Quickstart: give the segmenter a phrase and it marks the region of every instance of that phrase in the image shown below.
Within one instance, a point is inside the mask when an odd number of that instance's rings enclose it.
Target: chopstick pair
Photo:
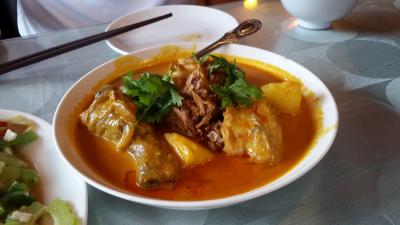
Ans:
[[[172,12],[164,15],[156,17],[133,24],[127,26],[104,32],[83,38],[70,42],[28,55],[0,64],[0,75],[4,74],[11,71],[55,56],[77,49],[94,43],[100,41],[110,38],[123,33],[139,28],[167,18],[172,17]]]

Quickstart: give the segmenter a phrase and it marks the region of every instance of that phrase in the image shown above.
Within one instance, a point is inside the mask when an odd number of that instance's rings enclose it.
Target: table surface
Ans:
[[[400,224],[400,21],[400,0],[361,0],[351,14],[344,19],[336,22],[331,30],[317,31],[306,30],[296,26],[295,19],[286,12],[279,1],[269,1],[261,2],[254,11],[246,10],[240,2],[218,5],[214,7],[232,14],[239,22],[250,18],[260,19],[264,25],[260,32],[244,40],[245,44],[269,50],[288,57],[310,69],[330,88],[337,102],[340,115],[340,124],[337,137],[331,149],[319,164],[304,176],[284,188],[259,198],[240,204],[219,209],[195,211],[181,211],[161,209],[142,205],[116,198],[92,187],[88,186],[88,225],[169,224],[173,225],[194,224],[285,224],[289,225],[302,224],[372,224]],[[18,110],[33,114],[51,122],[57,105],[68,88],[78,79],[92,68],[118,56],[103,42],[95,44],[10,73],[0,77],[0,108]],[[106,24],[45,34],[24,39],[20,38],[0,41],[0,63],[5,61],[97,32],[103,31]]]

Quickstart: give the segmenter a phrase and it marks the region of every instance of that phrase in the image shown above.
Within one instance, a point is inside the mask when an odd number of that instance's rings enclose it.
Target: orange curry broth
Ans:
[[[99,175],[120,188],[133,193],[154,198],[173,200],[201,200],[221,198],[246,192],[271,182],[283,175],[293,167],[305,156],[317,137],[321,115],[317,115],[317,108],[311,105],[315,103],[311,98],[307,101],[307,95],[302,101],[300,113],[296,115],[280,114],[278,118],[283,130],[283,146],[281,162],[274,166],[263,164],[250,163],[245,156],[229,157],[222,153],[217,153],[214,159],[202,165],[182,170],[181,175],[172,189],[166,189],[144,190],[134,185],[134,175],[130,177],[129,182],[125,182],[126,173],[135,169],[135,163],[133,158],[129,153],[122,151],[116,151],[113,145],[89,133],[78,119],[73,129],[73,139],[80,154],[83,158]],[[271,68],[265,64],[262,70],[260,64],[256,66],[242,60],[237,63],[246,73],[248,80],[253,83],[260,85],[271,82],[280,82],[284,76],[277,68]],[[169,63],[163,62],[135,72],[145,71],[162,74],[167,70]],[[90,104],[92,99],[82,103],[82,109],[86,109]],[[119,78],[112,83],[116,85],[120,84]]]

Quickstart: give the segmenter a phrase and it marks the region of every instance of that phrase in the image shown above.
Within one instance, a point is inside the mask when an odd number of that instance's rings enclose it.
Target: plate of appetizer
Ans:
[[[188,42],[211,41],[216,40],[222,36],[225,31],[231,30],[239,24],[234,17],[222,11],[208,7],[191,5],[170,5],[168,6],[161,6],[141,11],[129,13],[113,21],[106,29],[106,31],[114,29],[168,13],[173,13],[172,17],[167,19],[127,33],[112,38],[106,41],[110,48],[120,54],[126,54],[135,50],[162,44],[177,42]]]
[[[197,58],[192,54],[207,45],[200,42],[195,44],[180,43],[150,47],[114,59],[92,70],[73,85],[62,99],[55,113],[53,131],[55,143],[64,158],[89,184],[112,195],[135,202],[161,207],[186,210],[215,208],[239,203],[274,191],[296,180],[316,165],[328,151],[336,135],[338,124],[338,114],[335,101],[328,89],[314,74],[292,60],[265,50],[237,44],[225,45],[209,55]]]
[[[87,200],[86,184],[63,161],[54,146],[51,134],[52,128],[50,124],[43,120],[37,117],[26,113],[10,110],[0,109],[0,205],[0,224],[15,225],[73,225],[86,224]]]

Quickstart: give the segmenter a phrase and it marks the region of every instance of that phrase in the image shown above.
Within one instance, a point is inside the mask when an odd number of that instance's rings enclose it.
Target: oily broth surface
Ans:
[[[276,166],[271,166],[264,164],[249,163],[247,157],[229,157],[221,153],[217,153],[214,159],[200,166],[182,170],[181,176],[173,188],[169,189],[143,190],[134,184],[134,175],[129,177],[129,181],[125,182],[126,172],[134,170],[134,160],[129,153],[123,151],[117,152],[111,144],[89,133],[78,120],[73,133],[76,146],[84,160],[101,176],[120,188],[133,193],[154,198],[173,200],[201,200],[221,198],[249,191],[273,181],[287,172],[305,156],[317,135],[317,122],[314,118],[311,105],[303,99],[300,113],[296,115],[282,114],[278,115],[278,120],[282,126],[284,147],[281,160]],[[245,71],[249,81],[258,85],[273,82],[278,82],[282,80],[274,75],[257,68],[237,63]],[[163,74],[167,69],[170,63],[163,63],[137,71],[137,73],[145,71],[154,73]],[[116,86],[121,86],[120,78],[111,83]],[[90,102],[84,103],[87,107]]]

